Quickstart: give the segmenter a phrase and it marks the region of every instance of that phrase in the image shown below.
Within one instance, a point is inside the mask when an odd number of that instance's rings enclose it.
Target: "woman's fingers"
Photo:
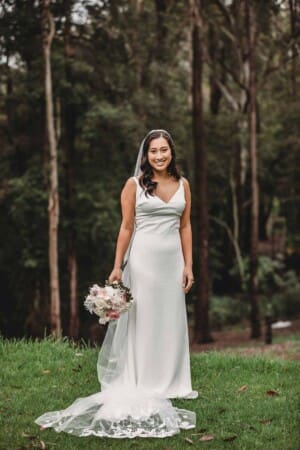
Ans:
[[[184,289],[185,293],[187,293],[191,288],[193,284],[194,280],[194,279],[190,277],[186,274],[184,272],[183,277],[183,283],[182,285]]]
[[[110,284],[114,282],[115,281],[119,282],[122,281],[122,270],[120,269],[116,269],[112,271],[108,278],[108,281]]]
[[[110,284],[115,280],[115,276],[114,276],[113,272],[109,275],[108,280],[108,281]]]

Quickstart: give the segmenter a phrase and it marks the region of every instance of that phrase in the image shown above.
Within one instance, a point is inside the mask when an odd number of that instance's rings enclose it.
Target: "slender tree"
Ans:
[[[49,228],[49,264],[50,276],[51,330],[54,335],[59,336],[61,332],[60,299],[59,282],[58,255],[58,237],[59,215],[58,169],[57,162],[57,148],[54,123],[53,106],[52,80],[51,67],[51,46],[55,33],[55,27],[53,17],[50,8],[50,0],[41,0],[41,7],[42,11],[41,15],[42,35],[44,63],[45,91],[46,117],[46,123],[49,153],[49,197],[48,206]]]
[[[158,64],[163,70],[166,62],[167,49],[166,47],[168,30],[166,22],[167,4],[166,0],[155,0],[156,11],[157,21],[157,33],[156,56],[156,60]],[[163,77],[159,77],[157,81],[157,90],[160,112],[161,115],[163,116],[165,108],[166,98],[165,85],[163,82]]]
[[[75,155],[76,121],[77,120],[76,107],[72,101],[72,91],[70,95],[66,95],[63,99],[63,140],[62,144],[64,148],[65,154],[66,186],[66,192],[68,224],[67,250],[69,281],[70,308],[69,335],[74,339],[78,338],[79,328],[79,314],[78,291],[78,270],[76,244],[76,229],[75,225],[76,211],[75,201],[76,197]],[[68,85],[73,91],[74,85],[72,66],[72,62],[74,51],[72,47],[71,37],[71,13],[74,2],[73,0],[66,0],[64,3],[64,14],[65,18],[64,35],[65,76]]]
[[[230,172],[230,184],[232,199],[232,220],[233,236],[235,241],[242,251],[245,251],[247,223],[245,204],[246,182],[248,169],[247,122],[249,71],[249,57],[245,42],[245,15],[243,7],[243,1],[233,1],[227,4],[220,0],[214,0],[211,6],[215,19],[210,21],[209,48],[214,48],[207,54],[209,63],[212,93],[215,91],[223,97],[238,118],[236,122],[237,134]],[[214,42],[218,43],[220,47],[217,51]],[[241,271],[241,282],[244,276]]]
[[[292,94],[294,98],[297,96],[297,60],[298,52],[297,43],[297,39],[299,36],[300,31],[299,16],[299,0],[289,0],[290,19],[291,33],[291,51],[292,55],[291,68],[291,76]]]
[[[250,258],[250,284],[251,306],[251,337],[255,338],[259,337],[261,333],[260,328],[258,298],[258,247],[259,231],[258,227],[259,221],[259,192],[257,176],[257,114],[256,109],[257,99],[255,54],[256,46],[256,16],[254,7],[251,1],[245,1],[246,14],[248,50],[249,56],[249,93],[248,126],[251,179],[251,235]]]
[[[190,3],[192,18],[192,90],[193,112],[193,126],[195,157],[195,174],[194,178],[195,192],[195,211],[197,222],[197,231],[196,242],[199,249],[199,270],[195,277],[200,281],[197,284],[197,298],[195,308],[194,342],[198,343],[203,342],[212,342],[209,320],[209,295],[210,285],[208,265],[208,210],[207,187],[207,169],[206,154],[203,136],[204,132],[203,115],[203,95],[202,91],[203,69],[203,33],[202,10],[202,4],[201,0],[191,0]]]

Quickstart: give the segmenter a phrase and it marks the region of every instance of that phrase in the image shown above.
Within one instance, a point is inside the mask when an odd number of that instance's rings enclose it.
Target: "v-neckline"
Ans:
[[[181,177],[179,180],[179,184],[177,189],[176,190],[167,202],[162,199],[161,197],[156,194],[153,195],[158,198],[162,202],[167,205],[168,204],[170,203],[173,198],[177,193],[179,190],[181,186]]]

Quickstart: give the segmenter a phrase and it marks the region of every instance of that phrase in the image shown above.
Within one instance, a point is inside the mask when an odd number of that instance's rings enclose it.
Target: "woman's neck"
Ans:
[[[154,169],[153,172],[152,180],[155,181],[159,182],[160,181],[166,181],[170,179],[173,176],[166,171],[162,172],[156,172]]]

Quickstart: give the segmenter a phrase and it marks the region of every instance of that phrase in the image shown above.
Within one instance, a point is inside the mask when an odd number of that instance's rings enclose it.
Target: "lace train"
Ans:
[[[191,411],[174,407],[171,401],[160,396],[151,394],[136,388],[130,390],[118,389],[109,389],[84,398],[78,398],[66,409],[59,411],[47,412],[34,421],[44,428],[52,427],[58,432],[62,431],[79,436],[91,436],[121,438],[150,437],[162,438],[178,434],[181,429],[188,429],[196,427],[196,414]]]

